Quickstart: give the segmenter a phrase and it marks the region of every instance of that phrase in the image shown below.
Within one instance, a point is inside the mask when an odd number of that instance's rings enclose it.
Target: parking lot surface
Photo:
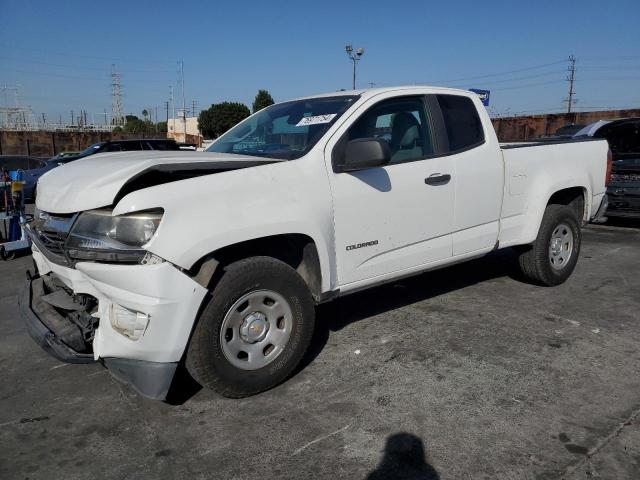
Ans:
[[[570,281],[556,288],[537,287],[519,281],[514,275],[510,253],[502,253],[349,296],[319,307],[313,349],[300,372],[283,385],[255,397],[230,401],[183,380],[170,404],[143,399],[115,380],[99,365],[66,365],[47,356],[28,336],[18,314],[17,296],[32,260],[27,256],[0,265],[0,479],[227,479],[279,478],[302,479],[468,479],[640,478],[640,229],[636,223],[585,228],[580,261]]]

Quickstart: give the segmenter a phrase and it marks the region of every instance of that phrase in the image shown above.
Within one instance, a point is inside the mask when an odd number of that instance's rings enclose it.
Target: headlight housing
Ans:
[[[153,237],[160,223],[163,214],[163,210],[153,210],[115,216],[108,210],[94,210],[81,213],[71,229],[65,245],[68,255],[74,259],[85,260],[132,262],[140,262],[144,257],[146,252],[143,248]]]

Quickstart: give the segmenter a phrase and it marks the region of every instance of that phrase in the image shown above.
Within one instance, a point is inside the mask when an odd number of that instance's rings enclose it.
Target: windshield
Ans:
[[[335,96],[288,102],[270,106],[238,124],[215,141],[206,151],[210,152],[231,153],[290,160],[299,158],[307,153],[330,127],[355,101],[358,96]]]
[[[88,147],[84,150],[78,154],[78,157],[82,157],[90,155],[96,152],[101,147],[106,143],[104,142],[99,142]]]

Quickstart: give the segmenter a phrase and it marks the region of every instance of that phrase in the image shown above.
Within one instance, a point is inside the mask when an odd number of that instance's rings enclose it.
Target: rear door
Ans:
[[[494,133],[485,131],[478,109],[483,107],[479,100],[470,96],[447,94],[438,94],[437,98],[447,135],[447,153],[454,164],[454,169],[456,173],[453,233],[453,255],[457,256],[493,248],[498,238],[504,179],[504,161]]]
[[[391,153],[391,161],[388,165],[354,172],[329,172],[333,198],[338,281],[344,290],[351,284],[364,283],[399,272],[415,269],[422,265],[447,259],[452,255],[451,233],[453,224],[455,165],[452,157],[438,155],[440,132],[433,97],[415,95],[399,97],[386,94],[379,100],[370,99],[365,108],[359,109],[357,120],[342,127],[328,143],[325,155],[340,155],[345,143],[354,139],[375,137],[388,141]]]

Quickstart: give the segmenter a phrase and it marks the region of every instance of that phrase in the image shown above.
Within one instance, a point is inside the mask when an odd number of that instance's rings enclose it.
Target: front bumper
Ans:
[[[20,312],[29,334],[36,343],[48,353],[58,360],[69,363],[89,363],[96,362],[92,354],[79,352],[65,343],[62,339],[60,335],[56,334],[51,328],[41,320],[32,307],[33,303],[33,283],[43,280],[38,277],[32,277],[27,271],[28,279],[18,300],[19,308]],[[52,309],[49,314],[53,317],[53,321],[62,324],[63,318]]]
[[[88,352],[81,352],[71,347],[63,335],[51,328],[51,321],[39,315],[38,298],[34,298],[33,283],[38,277],[31,278],[21,297],[20,308],[30,334],[39,345],[56,358],[69,363],[83,363],[100,360],[116,378],[130,384],[142,395],[153,398],[165,398],[176,368],[184,352],[198,311],[207,292],[204,288],[168,262],[152,265],[120,265],[82,262],[71,268],[53,263],[34,247],[33,256],[40,276],[52,275],[75,295],[82,294],[95,298],[96,304],[94,315],[99,321]],[[135,312],[140,312],[148,316],[148,325],[138,340],[132,340],[115,329],[112,323],[113,307],[119,306]]]

